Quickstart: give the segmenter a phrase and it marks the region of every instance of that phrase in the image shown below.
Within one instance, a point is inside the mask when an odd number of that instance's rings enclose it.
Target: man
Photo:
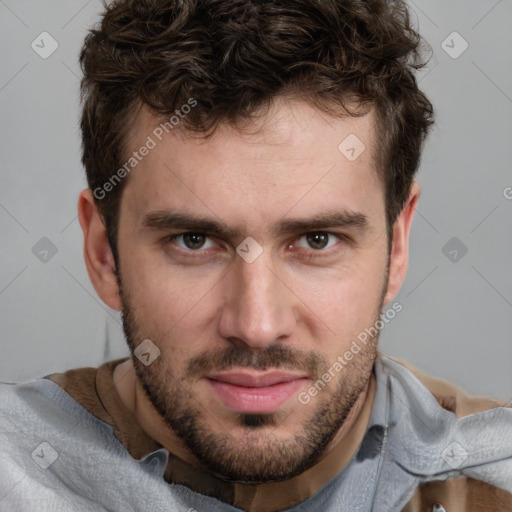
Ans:
[[[81,55],[83,104],[82,123],[83,156],[89,187],[81,193],[78,204],[86,267],[98,295],[109,307],[121,311],[132,358],[53,375],[28,383],[2,387],[2,440],[0,506],[1,510],[244,511],[455,511],[512,510],[512,410],[496,400],[469,397],[452,385],[382,355],[377,350],[378,332],[402,307],[395,299],[407,271],[409,234],[420,191],[414,179],[423,141],[433,120],[432,106],[417,86],[413,71],[421,66],[420,41],[402,1],[322,0],[249,1],[219,0],[118,0],[107,6],[100,26],[88,35]]]

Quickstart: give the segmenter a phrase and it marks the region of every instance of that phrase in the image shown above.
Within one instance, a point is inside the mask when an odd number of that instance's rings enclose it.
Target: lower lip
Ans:
[[[210,379],[208,380],[213,389],[225,406],[237,413],[252,414],[271,414],[276,412],[307,382],[307,378],[300,378],[288,382],[284,382],[269,386],[257,388],[245,387],[231,384],[226,382]]]

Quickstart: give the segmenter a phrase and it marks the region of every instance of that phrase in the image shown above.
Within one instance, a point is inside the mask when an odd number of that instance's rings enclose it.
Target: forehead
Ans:
[[[269,110],[236,126],[221,123],[211,137],[207,138],[181,129],[179,123],[166,123],[143,107],[135,118],[128,142],[128,156],[145,146],[151,146],[131,173],[123,197],[122,204],[129,203],[138,219],[151,210],[170,208],[212,214],[221,213],[225,220],[248,221],[251,211],[251,222],[267,221],[270,214],[283,216],[292,210],[295,215],[317,214],[311,211],[323,206],[331,210],[341,207],[353,211],[376,208],[375,198],[383,198],[383,189],[376,165],[376,130],[373,110],[361,117],[332,117],[301,101],[280,99],[272,104]]]

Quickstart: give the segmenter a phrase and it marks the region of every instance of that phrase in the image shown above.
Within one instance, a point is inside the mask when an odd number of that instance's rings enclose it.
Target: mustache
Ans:
[[[255,351],[233,346],[221,351],[207,351],[190,359],[187,364],[186,375],[192,378],[200,378],[207,372],[228,370],[233,367],[243,367],[258,370],[265,370],[271,368],[276,368],[292,370],[302,370],[316,380],[327,371],[328,365],[324,357],[316,351],[301,352],[283,345],[271,345],[264,349]]]

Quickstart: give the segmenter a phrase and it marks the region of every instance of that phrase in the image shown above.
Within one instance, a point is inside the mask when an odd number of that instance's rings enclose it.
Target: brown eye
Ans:
[[[325,248],[329,242],[329,234],[319,232],[321,233],[311,233],[306,235],[307,242],[312,249],[319,250]]]
[[[198,249],[202,247],[204,245],[206,237],[203,235],[195,233],[187,233],[183,235],[183,240],[186,246],[190,249]]]
[[[321,231],[307,233],[299,237],[297,241],[293,245],[298,248],[303,252],[306,250],[312,255],[317,252],[321,255],[329,253],[329,249],[334,248],[340,241],[344,240],[344,235]]]
[[[200,249],[207,249],[213,247],[215,244],[211,241],[207,235],[201,233],[187,232],[172,237],[173,242],[179,247],[185,250],[196,251]]]

